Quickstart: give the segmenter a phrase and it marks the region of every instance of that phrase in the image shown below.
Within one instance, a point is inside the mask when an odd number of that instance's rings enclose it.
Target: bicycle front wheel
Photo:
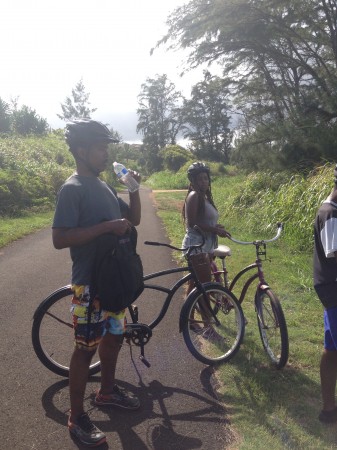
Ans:
[[[288,335],[286,323],[283,311],[280,302],[274,293],[269,289],[264,290],[258,289],[256,293],[255,302],[258,324],[260,334],[264,349],[274,365],[279,369],[283,368],[287,362],[289,350]]]
[[[70,286],[66,286],[53,293],[41,303],[34,314],[32,330],[32,342],[35,353],[44,366],[53,372],[64,377],[69,377],[69,366],[74,347],[74,335],[71,311],[70,313],[71,299],[73,294]],[[100,362],[95,354],[88,373],[92,375],[100,371]]]
[[[227,289],[216,283],[208,283],[204,285],[206,296],[195,288],[187,298],[182,308],[180,320],[180,325],[186,345],[194,357],[205,364],[212,365],[229,361],[239,350],[244,334],[245,327],[244,316],[240,305],[232,293]]]

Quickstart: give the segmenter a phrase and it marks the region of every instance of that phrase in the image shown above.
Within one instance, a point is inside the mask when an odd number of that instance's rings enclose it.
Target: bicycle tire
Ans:
[[[208,365],[214,365],[227,362],[238,352],[244,336],[245,324],[243,312],[240,305],[233,294],[227,289],[217,283],[206,283],[204,286],[207,296],[210,301],[211,307],[219,322],[218,326],[212,316],[209,320],[205,320],[201,317],[200,310],[200,305],[205,301],[202,293],[196,288],[190,293],[185,302],[181,311],[180,322],[180,328],[183,333],[183,337],[188,349],[195,358],[201,362]],[[217,305],[215,308],[213,303]]]
[[[73,294],[70,286],[64,286],[51,294],[40,304],[36,310],[33,318],[32,333],[32,342],[34,350],[38,358],[44,366],[56,374],[65,377],[69,377],[69,366],[71,357],[74,347],[73,343],[74,339],[72,316],[70,310],[71,298]],[[100,362],[97,355],[93,361],[89,369],[89,375],[94,375],[100,371]]]
[[[274,366],[279,369],[283,368],[286,364],[288,360],[289,350],[289,345],[288,334],[285,317],[279,300],[275,294],[269,289],[258,289],[255,298],[255,304],[260,335],[264,349],[267,354],[270,358]]]

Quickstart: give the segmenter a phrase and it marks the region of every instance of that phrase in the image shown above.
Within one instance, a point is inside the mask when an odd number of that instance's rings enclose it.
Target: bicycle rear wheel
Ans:
[[[194,357],[205,364],[212,365],[229,361],[238,351],[244,336],[245,324],[242,309],[238,302],[230,291],[217,283],[204,283],[207,299],[206,301],[203,294],[195,288],[187,298],[182,309],[180,319],[180,325],[186,345]],[[211,308],[217,320],[210,314],[209,307]],[[205,308],[205,301],[209,302],[209,306]]]
[[[70,286],[66,286],[53,293],[41,303],[35,312],[33,320],[32,333],[32,342],[35,353],[44,366],[53,372],[64,377],[69,377],[69,366],[74,347],[74,336],[71,311],[70,313],[71,299],[73,294]],[[92,375],[100,371],[100,362],[97,355],[95,355],[89,370],[89,374]]]
[[[288,333],[284,314],[281,305],[277,297],[270,289],[264,290],[258,289],[256,293],[255,300],[256,311],[259,330],[264,349],[274,365],[279,369],[283,368],[287,362],[289,351]]]

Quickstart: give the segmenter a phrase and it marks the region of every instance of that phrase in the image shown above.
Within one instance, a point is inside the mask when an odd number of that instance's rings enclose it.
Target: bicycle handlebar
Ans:
[[[187,251],[187,257],[194,250],[201,249],[205,242],[205,238],[204,234],[196,224],[193,228],[197,231],[199,232],[202,237],[202,242],[201,244],[193,245],[187,248],[179,248],[167,243],[161,243],[153,241],[145,241],[144,243],[145,245],[160,246],[164,246],[177,251],[184,252],[182,251]]]
[[[276,235],[272,238],[267,240],[263,240],[247,241],[241,241],[236,239],[231,236],[228,236],[229,239],[234,242],[240,244],[244,245],[253,244],[253,245],[269,243],[277,240],[280,236],[283,229],[283,225],[280,221],[277,225],[278,229]]]

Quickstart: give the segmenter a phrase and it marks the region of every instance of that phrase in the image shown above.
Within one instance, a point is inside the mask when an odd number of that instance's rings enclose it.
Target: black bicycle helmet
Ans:
[[[109,130],[105,125],[100,122],[86,118],[81,119],[76,119],[66,124],[65,134],[65,138],[67,143],[70,147],[77,145],[91,145],[100,142],[109,142],[116,143],[119,141],[114,138]]]
[[[209,178],[210,178],[210,170],[208,166],[201,162],[195,162],[191,165],[190,165],[187,171],[187,175],[190,182],[193,182],[194,178],[200,173],[204,172],[207,173]]]

